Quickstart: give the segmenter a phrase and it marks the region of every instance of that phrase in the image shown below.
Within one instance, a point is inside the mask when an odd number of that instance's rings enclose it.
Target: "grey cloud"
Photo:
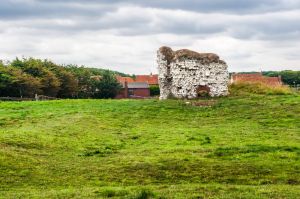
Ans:
[[[53,18],[62,17],[71,18],[81,16],[100,16],[107,12],[112,11],[117,8],[108,4],[103,4],[91,5],[88,3],[83,4],[83,2],[78,4],[74,3],[68,3],[63,1],[51,2],[52,1],[46,2],[37,2],[33,0],[31,1],[22,0],[16,1],[9,0],[7,1],[0,1],[0,19],[11,20],[26,19],[26,18],[30,19],[39,18]]]
[[[97,61],[102,65],[121,65],[125,66],[140,65],[154,66],[155,51],[159,45],[172,45],[178,48],[187,48],[197,44],[210,51],[219,51],[232,63],[244,65],[260,63],[260,58],[254,53],[269,52],[269,56],[275,56],[280,63],[292,63],[283,60],[283,58],[291,59],[296,63],[297,59],[293,53],[300,50],[299,40],[300,36],[300,0],[188,0],[154,0],[150,1],[134,0],[130,1],[122,0],[111,1],[107,0],[66,0],[62,1],[56,0],[0,0],[0,49],[3,54],[8,57],[19,55],[23,52],[30,56],[50,56],[66,62],[73,59],[78,63],[96,65]],[[144,71],[136,66],[132,69],[119,69],[124,72]],[[281,61],[279,57],[280,53],[277,49],[284,51]],[[100,57],[99,52],[104,49]],[[119,56],[115,57],[116,51]],[[149,51],[154,53],[149,55]]]
[[[165,0],[153,0],[149,1],[139,0],[117,0],[113,1],[109,0],[63,0],[2,0],[0,3],[0,19],[28,18],[37,17],[42,18],[64,16],[64,17],[83,16],[97,16],[122,6],[131,6],[148,7],[160,9],[177,9],[197,12],[208,13],[218,12],[219,13],[226,13],[245,14],[280,11],[296,9],[300,9],[300,2],[297,0],[222,0]]]
[[[168,11],[137,7],[123,7],[114,11],[108,12],[97,17],[85,16],[74,18],[55,18],[35,20],[28,19],[16,21],[16,23],[9,22],[7,26],[15,26],[27,28],[54,31],[62,33],[66,32],[75,34],[82,31],[102,31],[117,35],[142,35],[165,34],[192,35],[204,36],[209,37],[215,34],[221,34],[240,39],[259,39],[276,40],[280,39],[291,40],[298,39],[300,32],[300,11],[292,11],[261,14],[244,15],[242,16],[230,14],[214,14],[216,13],[207,14],[183,11]]]
[[[224,34],[241,39],[295,39],[299,34],[300,15],[292,16],[281,15],[281,13],[288,12],[298,8],[300,13],[300,2],[296,0],[285,1],[281,0],[213,0],[215,1],[207,0],[202,1],[194,0],[187,1],[179,0],[168,0],[160,1],[156,0],[148,1],[133,0],[129,1],[124,1],[92,0],[88,1],[78,0],[67,0],[63,1],[55,0],[9,0],[7,1],[1,1],[0,12],[0,21],[8,21],[10,18],[10,24],[15,24],[11,21],[17,22],[17,25],[26,28],[65,32],[74,34],[79,31],[91,31],[96,30],[107,31],[113,34],[120,35],[146,35],[167,33],[174,34],[201,35]],[[273,11],[269,14],[253,13],[245,15],[238,12],[243,10],[248,12],[264,10]],[[275,11],[275,10],[291,9],[287,11]],[[228,14],[224,11],[231,11],[235,13]],[[179,8],[186,11],[173,10]]]

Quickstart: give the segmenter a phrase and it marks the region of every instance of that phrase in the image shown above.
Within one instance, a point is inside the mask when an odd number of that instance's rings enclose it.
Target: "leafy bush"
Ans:
[[[160,95],[160,90],[159,86],[153,85],[151,86],[150,87],[150,94],[151,96],[155,96]]]
[[[231,95],[241,95],[258,94],[277,95],[283,95],[292,94],[292,90],[287,86],[278,86],[274,87],[261,83],[254,83],[244,82],[240,82],[238,83],[234,83],[229,86],[229,91]]]
[[[292,86],[300,85],[300,71],[285,70],[283,71],[267,71],[263,72],[263,75],[270,76],[270,77],[274,77],[281,76],[282,80],[284,83],[289,85]]]

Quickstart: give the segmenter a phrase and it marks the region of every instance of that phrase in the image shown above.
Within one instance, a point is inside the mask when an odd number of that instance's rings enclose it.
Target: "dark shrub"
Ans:
[[[152,85],[151,87],[150,85],[150,95],[152,96],[156,96],[160,94],[160,91],[159,86]]]

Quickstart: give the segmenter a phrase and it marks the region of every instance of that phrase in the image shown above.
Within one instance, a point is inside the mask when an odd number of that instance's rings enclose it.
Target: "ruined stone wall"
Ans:
[[[218,55],[211,53],[199,53],[185,49],[181,50],[175,51],[168,47],[161,47],[157,53],[158,70],[159,74],[160,95],[160,99],[166,99],[171,97],[180,98],[186,98],[191,99],[199,97],[199,94],[204,90],[211,96],[224,96],[228,94],[228,76],[227,66],[225,62],[219,59]]]

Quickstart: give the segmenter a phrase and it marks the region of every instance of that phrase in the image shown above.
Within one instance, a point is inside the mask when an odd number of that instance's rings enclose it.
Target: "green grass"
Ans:
[[[200,102],[187,104],[182,101],[170,100],[165,101],[151,100],[69,100],[34,102],[0,102],[0,198],[300,198],[300,95],[252,95],[252,96],[220,98],[210,103],[208,107],[194,106],[192,104],[207,104]]]

